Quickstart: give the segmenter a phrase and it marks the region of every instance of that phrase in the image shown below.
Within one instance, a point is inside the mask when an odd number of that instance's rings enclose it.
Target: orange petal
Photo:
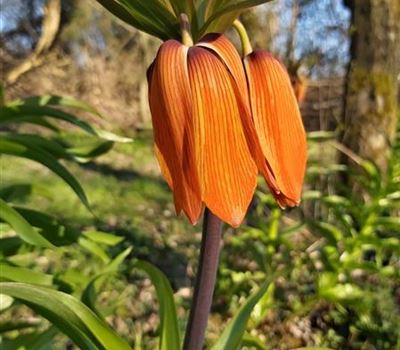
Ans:
[[[234,81],[236,97],[240,107],[240,114],[242,122],[249,148],[256,163],[258,168],[265,178],[269,186],[273,192],[279,192],[278,187],[265,159],[252,119],[249,103],[248,90],[246,77],[242,61],[235,47],[223,34],[211,33],[202,38],[200,42],[196,45],[212,50],[222,61],[226,66],[231,74]]]
[[[281,63],[268,53],[258,50],[247,56],[244,60],[249,87],[250,97],[253,119],[263,152],[282,194],[274,194],[281,206],[292,206],[299,203],[307,158],[307,151],[306,136],[297,102],[286,70]]]
[[[248,147],[241,123],[240,112],[236,98],[230,74],[224,65],[214,54],[203,48],[195,47],[189,49],[188,66],[193,99],[193,116],[195,120],[196,152],[196,158],[201,181],[202,193],[202,199],[210,210],[224,221],[236,227],[242,222],[255,189],[257,170]]]
[[[230,72],[233,76],[238,87],[245,104],[248,105],[248,95],[246,78],[241,59],[235,47],[223,34],[215,33],[210,33],[203,37],[197,45],[198,46],[204,47],[209,49],[216,53],[218,57],[222,60],[227,67]]]
[[[169,40],[162,45],[158,53],[153,66],[149,70],[149,99],[154,131],[156,153],[163,174],[173,191],[174,195],[175,206],[178,214],[182,209],[192,223],[196,223],[202,208],[200,189],[195,162],[193,126],[191,96],[187,68],[187,48],[175,40]]]

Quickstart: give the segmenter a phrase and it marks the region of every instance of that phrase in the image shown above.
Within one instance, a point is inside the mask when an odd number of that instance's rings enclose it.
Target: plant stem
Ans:
[[[183,44],[189,47],[193,46],[193,40],[191,36],[191,32],[190,23],[189,19],[187,15],[182,13],[180,16],[180,26],[181,30],[182,42]]]
[[[210,312],[215,285],[218,267],[222,234],[222,221],[214,215],[206,207],[204,215],[203,228],[199,263],[191,309],[187,326],[186,331],[183,350],[201,350],[203,347],[209,312]]]
[[[250,54],[253,50],[246,30],[242,23],[237,19],[233,22],[233,27],[237,32],[240,38],[242,46],[242,53],[243,57],[244,57]]]

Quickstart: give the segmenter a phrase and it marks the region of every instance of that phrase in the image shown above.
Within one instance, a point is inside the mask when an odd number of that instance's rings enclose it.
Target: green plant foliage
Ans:
[[[264,295],[268,289],[268,285],[266,282],[258,291],[251,296],[241,308],[230,322],[215,344],[213,345],[212,350],[222,350],[237,349],[241,343],[245,332],[247,327],[247,324],[253,310],[257,303]]]
[[[31,244],[43,247],[50,247],[53,245],[51,243],[38,233],[34,229],[24,217],[20,215],[17,211],[1,199],[0,200],[0,219],[8,223],[23,240]]]
[[[123,339],[116,335],[106,323],[100,319],[86,306],[70,295],[44,287],[30,285],[25,283],[11,283],[1,282],[0,287],[3,294],[9,295],[22,301],[28,305],[39,314],[48,319],[56,326],[64,332],[77,344],[84,350],[102,349],[107,350],[118,350],[131,349]]]
[[[181,40],[179,25],[180,14],[184,13],[187,14],[192,24],[192,35],[196,41],[208,32],[224,32],[231,26],[233,22],[245,9],[265,3],[271,0],[242,0],[238,1],[234,0],[192,0],[188,1],[178,0],[153,0],[142,3],[138,1],[128,0],[96,0],[109,11],[120,19],[138,29],[163,40],[174,39]]]
[[[176,308],[174,301],[172,289],[168,280],[164,274],[156,267],[144,261],[139,261],[134,265],[138,268],[146,272],[149,276],[156,290],[158,298],[159,304],[160,327],[159,348],[161,350],[180,350],[180,337],[178,323],[177,321]]]

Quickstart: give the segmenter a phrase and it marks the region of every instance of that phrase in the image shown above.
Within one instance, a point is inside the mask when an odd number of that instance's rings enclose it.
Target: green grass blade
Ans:
[[[46,286],[53,286],[53,277],[52,275],[39,272],[29,269],[10,265],[0,262],[0,270],[1,272],[0,279],[3,280],[15,282],[21,282],[34,284]]]
[[[11,105],[0,109],[0,123],[18,123],[25,122],[28,117],[30,122],[37,121],[37,122],[45,120],[47,117],[63,121],[78,127],[89,134],[111,141],[124,142],[131,142],[132,140],[128,138],[121,137],[112,133],[96,128],[72,114],[59,109],[46,106],[23,104],[16,105]]]
[[[173,292],[170,283],[166,277],[158,268],[151,264],[143,261],[139,261],[134,265],[138,268],[146,272],[149,276],[156,289],[158,299],[160,308],[159,315],[160,313],[160,343],[159,350],[180,350],[180,337],[175,304],[173,297]]]
[[[37,162],[45,166],[65,181],[76,194],[84,205],[90,210],[89,202],[83,189],[76,178],[51,154],[43,150],[36,149],[32,149],[20,143],[15,142],[4,139],[0,139],[0,154],[6,154],[10,155],[24,158],[32,160]]]
[[[14,206],[13,207],[19,214],[25,218],[28,223],[34,227],[38,228],[40,230],[40,234],[55,246],[62,246],[69,245],[76,242],[80,234],[80,232],[74,228],[59,221],[59,220],[52,216],[36,210]]]
[[[47,240],[37,232],[34,229],[27,221],[23,216],[18,213],[15,209],[10,206],[4,201],[0,198],[0,219],[8,223],[15,231],[20,238],[26,242],[30,244],[42,247],[53,247],[53,245]]]
[[[249,297],[244,305],[240,309],[234,317],[229,323],[216,343],[213,345],[212,350],[230,350],[237,349],[241,343],[246,330],[247,324],[250,317],[253,309],[258,302],[268,290],[268,283],[266,283],[261,286],[259,290]]]
[[[53,338],[57,335],[58,331],[55,327],[51,327],[43,332],[39,333],[35,332],[27,334],[18,335],[18,337],[11,339],[3,338],[0,347],[1,350],[53,350]]]
[[[130,350],[129,345],[110,328],[109,325],[100,319],[85,305],[75,298],[67,294],[47,288],[23,283],[0,283],[0,289],[3,294],[8,295],[19,300],[29,306],[36,312],[47,319],[54,324],[57,328],[68,336],[83,350]]]

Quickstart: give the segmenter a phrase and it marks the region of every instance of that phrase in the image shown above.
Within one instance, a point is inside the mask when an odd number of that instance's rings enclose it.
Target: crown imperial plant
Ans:
[[[306,137],[298,106],[287,71],[281,62],[265,51],[253,50],[244,26],[236,19],[244,9],[263,3],[269,0],[148,0],[144,1],[128,0],[97,0],[106,8],[127,23],[164,41],[147,73],[149,89],[149,100],[154,132],[155,152],[163,175],[173,192],[176,212],[185,214],[193,225],[197,222],[204,208],[204,224],[199,263],[193,300],[183,346],[185,350],[202,349],[208,315],[210,310],[218,265],[222,224],[221,220],[236,228],[242,223],[256,187],[258,174],[263,175],[280,208],[299,205],[307,158]],[[243,60],[234,46],[222,33],[232,25],[237,31],[242,42]]]

